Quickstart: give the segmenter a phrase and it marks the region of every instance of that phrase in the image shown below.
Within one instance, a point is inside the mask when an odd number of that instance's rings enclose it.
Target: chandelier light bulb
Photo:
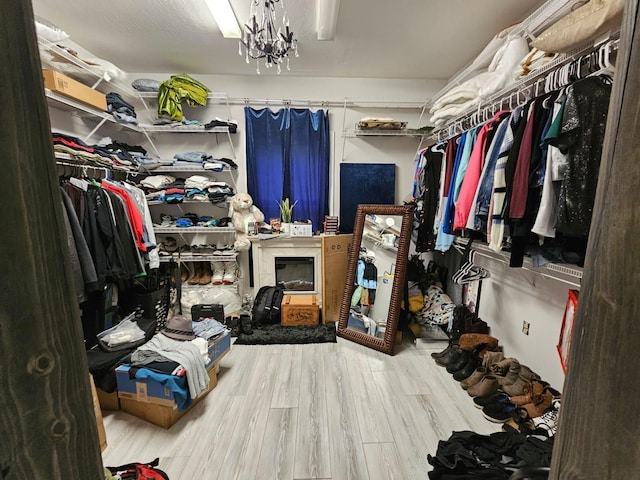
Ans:
[[[249,57],[258,61],[264,59],[266,68],[276,67],[277,72],[281,73],[281,65],[287,57],[287,70],[290,70],[288,52],[293,48],[298,58],[298,51],[297,40],[290,28],[290,23],[284,8],[283,0],[251,0],[250,17],[244,26],[239,48],[240,55],[244,45],[246,62],[249,62]],[[275,11],[278,3],[283,10],[282,24],[278,26]],[[258,64],[257,73],[261,73]]]

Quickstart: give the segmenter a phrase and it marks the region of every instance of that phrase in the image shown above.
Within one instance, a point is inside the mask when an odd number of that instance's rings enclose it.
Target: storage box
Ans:
[[[100,405],[101,410],[108,411],[116,411],[120,410],[120,405],[117,393],[117,391],[111,392],[113,393],[108,393],[98,388],[96,388],[98,400]]]
[[[106,96],[102,93],[91,88],[56,71],[43,69],[44,86],[48,89],[74,99],[103,111],[107,110]]]
[[[146,402],[139,400],[128,398],[120,398],[120,403],[122,411],[130,414],[161,427],[167,429],[169,428],[185,415],[214,389],[217,383],[217,366],[213,366],[209,371],[210,384],[208,390],[195,399],[193,403],[185,411],[179,411],[176,407],[174,401],[173,406]]]
[[[172,407],[176,407],[176,404],[173,392],[158,382],[150,379],[133,379],[129,378],[130,365],[121,365],[115,370],[118,390],[118,395],[122,410],[122,400],[126,399]],[[230,351],[231,337],[229,333],[210,342],[208,349],[210,360],[206,367],[208,371],[215,368],[220,359]],[[186,389],[186,377],[180,377],[178,383],[183,383]]]
[[[292,237],[296,236],[301,237],[310,237],[313,235],[312,224],[308,223],[300,224],[294,223],[290,225],[290,230],[289,232]]]
[[[317,295],[302,294],[300,295],[285,295],[281,305],[281,325],[318,325],[320,316],[320,309]]]
[[[92,377],[90,374],[90,384],[91,388],[94,411],[96,419],[97,428],[100,447],[102,452],[106,449],[107,445],[106,434],[99,402],[97,394],[95,385]]]

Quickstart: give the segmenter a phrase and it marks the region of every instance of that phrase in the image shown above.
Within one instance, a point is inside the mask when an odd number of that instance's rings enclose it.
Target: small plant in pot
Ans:
[[[279,207],[281,216],[281,229],[284,233],[289,231],[289,226],[292,221],[292,213],[297,201],[291,203],[288,197],[284,199],[278,202],[277,203]]]

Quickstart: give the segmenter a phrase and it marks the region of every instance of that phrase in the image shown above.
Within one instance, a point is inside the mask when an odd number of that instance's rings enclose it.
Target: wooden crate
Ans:
[[[281,305],[281,325],[318,325],[320,317],[320,308],[317,295],[302,294],[300,295],[285,295]]]

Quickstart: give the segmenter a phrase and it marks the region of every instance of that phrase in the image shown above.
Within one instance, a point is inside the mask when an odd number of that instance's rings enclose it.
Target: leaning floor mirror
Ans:
[[[357,207],[352,240],[349,255],[349,262],[340,312],[337,335],[388,354],[393,354],[404,288],[413,214],[413,205],[386,205],[364,204]]]

